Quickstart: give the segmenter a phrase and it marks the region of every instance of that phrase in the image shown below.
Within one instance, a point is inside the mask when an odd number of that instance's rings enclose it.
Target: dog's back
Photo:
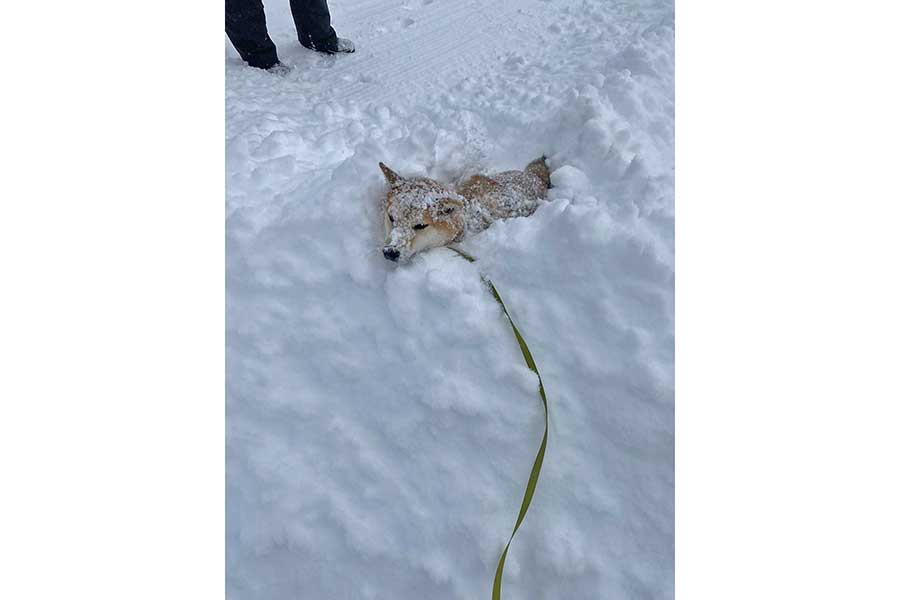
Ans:
[[[482,216],[480,229],[487,226],[492,220],[531,215],[536,209],[540,200],[546,196],[546,192],[550,185],[550,173],[544,156],[531,162],[521,171],[506,171],[488,176],[476,175],[469,178],[457,187],[458,193],[481,208]]]

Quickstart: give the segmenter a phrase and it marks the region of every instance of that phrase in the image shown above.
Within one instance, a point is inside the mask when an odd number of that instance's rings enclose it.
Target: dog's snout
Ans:
[[[395,248],[391,247],[383,247],[383,254],[386,259],[393,261],[397,261],[400,256],[400,251]]]

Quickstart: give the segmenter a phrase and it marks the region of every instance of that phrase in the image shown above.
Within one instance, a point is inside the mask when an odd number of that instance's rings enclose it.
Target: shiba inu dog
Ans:
[[[531,162],[521,171],[507,171],[488,176],[474,175],[454,187],[423,177],[403,178],[384,164],[378,163],[390,187],[383,201],[384,224],[386,237],[382,253],[390,261],[406,261],[419,252],[461,240],[466,236],[486,229],[494,220],[531,215],[550,187],[550,175],[545,156]]]

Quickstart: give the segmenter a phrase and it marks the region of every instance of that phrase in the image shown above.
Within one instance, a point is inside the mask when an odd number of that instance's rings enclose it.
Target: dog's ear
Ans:
[[[379,165],[387,181],[390,185],[394,185],[394,184],[402,179],[398,174],[389,168],[383,163],[379,161]]]

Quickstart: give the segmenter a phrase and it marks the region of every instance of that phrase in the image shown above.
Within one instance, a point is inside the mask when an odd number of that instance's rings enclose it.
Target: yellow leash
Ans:
[[[548,438],[548,406],[542,380],[530,351],[524,339],[509,313],[498,291],[489,278],[482,273],[481,278],[489,287],[495,299],[501,307],[509,322],[514,333],[526,364],[538,377],[539,386],[538,390],[543,404],[545,425],[543,437],[540,447],[534,461],[526,487],[518,517],[515,526],[498,563],[493,584],[492,600],[501,600],[501,586],[503,570],[508,551],[512,540],[524,519],[534,494],[542,466]],[[449,248],[470,262],[475,262],[475,258],[455,248]]]

